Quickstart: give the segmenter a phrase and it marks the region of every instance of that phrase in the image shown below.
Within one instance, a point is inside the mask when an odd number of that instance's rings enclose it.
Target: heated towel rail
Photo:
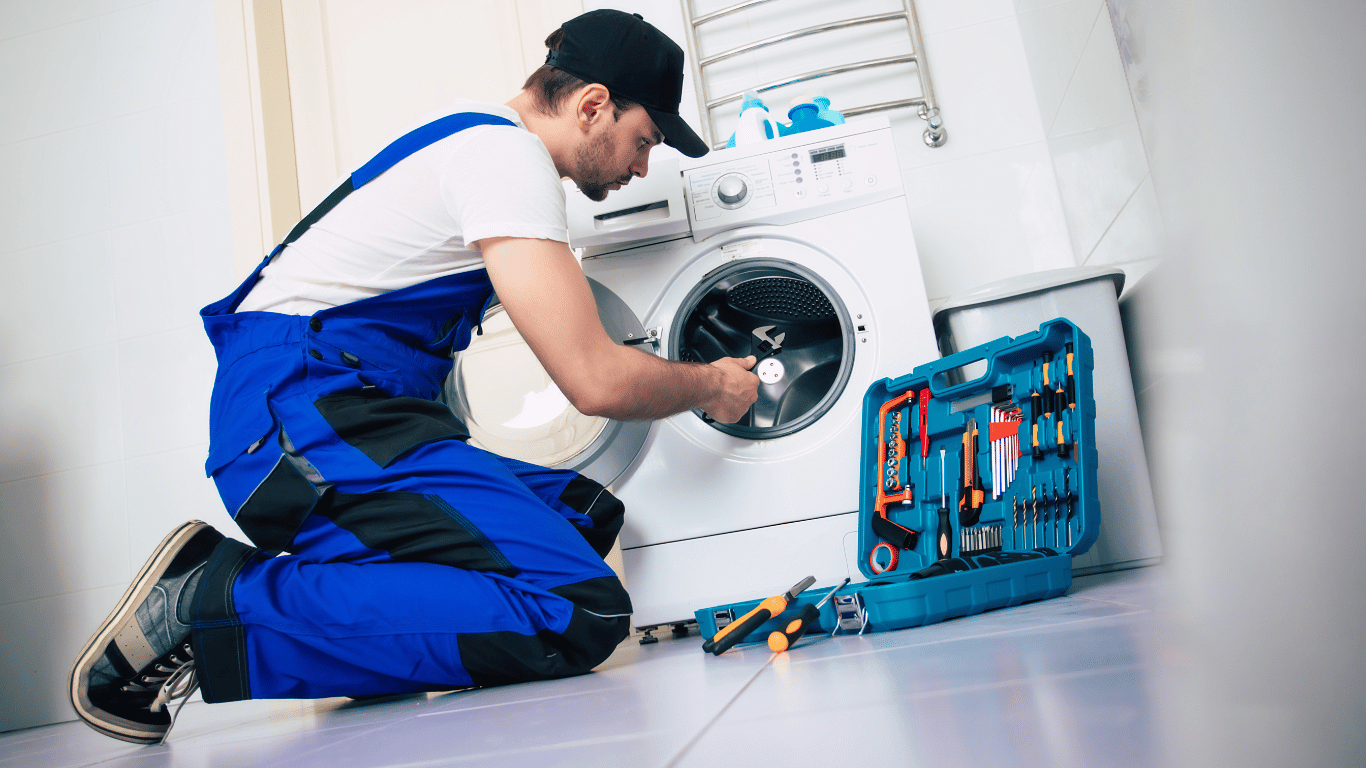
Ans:
[[[921,96],[858,106],[840,110],[846,117],[906,107],[917,107],[919,116],[928,123],[922,138],[929,147],[941,147],[947,138],[923,53],[923,43],[913,0],[901,0],[902,10],[828,22],[751,42],[705,57],[700,57],[699,28],[720,18],[768,3],[775,0],[749,0],[699,16],[694,13],[694,0],[681,0],[685,29],[691,54],[688,58],[698,100],[702,138],[713,148],[725,147],[726,140],[716,137],[713,109],[743,99],[743,91],[710,98],[706,75],[708,66],[727,59],[803,38],[864,25],[904,22],[912,48],[909,54],[857,61],[815,70],[770,82],[751,89],[762,93],[786,86],[855,71],[913,62],[919,80]]]

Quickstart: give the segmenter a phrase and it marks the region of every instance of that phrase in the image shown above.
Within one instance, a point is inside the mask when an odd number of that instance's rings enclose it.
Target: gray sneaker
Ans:
[[[172,699],[185,699],[199,687],[190,639],[189,607],[213,549],[224,537],[205,522],[189,521],[166,536],[111,613],[77,657],[70,674],[70,696],[77,715],[89,725],[108,736],[136,743],[157,743],[163,741],[174,721],[166,706]]]

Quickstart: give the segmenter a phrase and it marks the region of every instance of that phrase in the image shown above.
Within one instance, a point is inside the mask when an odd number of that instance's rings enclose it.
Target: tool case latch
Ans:
[[[851,632],[857,630],[858,635],[862,635],[867,625],[867,616],[861,593],[854,593],[846,595],[838,595],[833,598],[833,606],[838,620],[835,628],[830,635],[832,636],[841,631]]]
[[[713,611],[713,615],[716,631],[723,629],[735,620],[734,609],[728,608],[718,609]]]

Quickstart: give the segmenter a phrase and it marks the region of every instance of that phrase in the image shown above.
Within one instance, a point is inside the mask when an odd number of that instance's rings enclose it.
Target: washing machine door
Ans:
[[[465,422],[471,434],[470,444],[507,457],[547,467],[574,470],[606,486],[615,481],[640,453],[649,431],[649,422],[624,422],[581,414],[569,403],[522,338],[497,300],[483,314],[483,333],[474,337],[467,348],[457,354],[444,386],[445,401],[455,415]],[[589,278],[601,320],[612,339],[644,338],[646,333],[639,319],[617,295],[597,281]]]

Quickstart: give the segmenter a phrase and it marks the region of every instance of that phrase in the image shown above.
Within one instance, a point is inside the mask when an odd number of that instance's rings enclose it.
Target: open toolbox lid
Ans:
[[[1064,594],[1071,585],[1071,559],[1095,543],[1100,522],[1095,437],[1095,401],[1092,387],[1093,355],[1089,338],[1072,322],[1058,317],[1026,335],[1002,338],[917,367],[907,375],[872,383],[864,397],[859,499],[859,568],[868,581],[844,587],[820,607],[819,628],[870,631],[904,628]],[[699,626],[705,638],[759,604],[756,600],[696,611]],[[797,596],[783,616],[804,605],[814,605],[835,585],[817,586]],[[750,641],[766,638],[780,623],[775,616],[748,635]]]

